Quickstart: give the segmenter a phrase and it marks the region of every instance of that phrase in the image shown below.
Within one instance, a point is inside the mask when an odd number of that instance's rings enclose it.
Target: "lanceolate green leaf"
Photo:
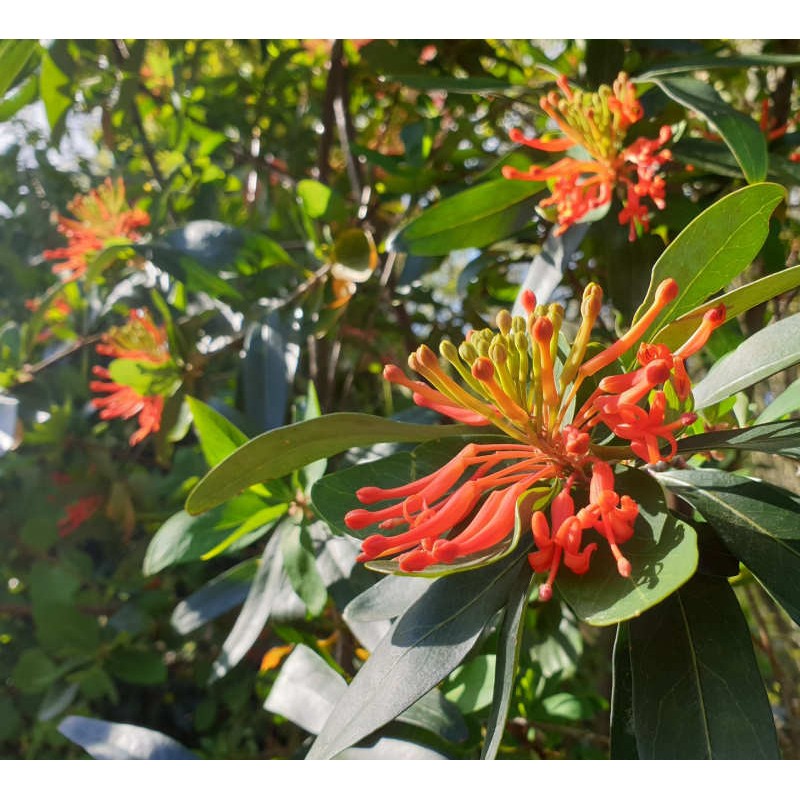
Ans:
[[[373,732],[396,717],[441,681],[465,658],[494,614],[506,604],[513,584],[521,569],[528,569],[524,549],[484,569],[443,577],[433,582],[427,592],[400,617],[363,666],[333,710],[328,721],[308,754],[310,759],[327,759]]]
[[[634,82],[644,82],[659,77],[703,70],[734,69],[744,67],[771,66],[790,66],[800,63],[800,56],[784,54],[768,54],[738,55],[727,56],[705,56],[698,58],[690,58],[678,61],[670,61],[659,64],[634,77]]]
[[[528,601],[531,577],[526,571],[522,570],[511,590],[499,634],[493,698],[491,711],[487,724],[487,730],[481,754],[481,759],[494,759],[500,746],[513,692],[522,636],[522,628]]]
[[[500,179],[487,182],[459,193],[437,203],[399,231],[392,243],[392,249],[416,255],[446,255],[453,250],[469,247],[480,247],[506,238],[529,223],[534,215],[537,198],[544,188],[544,183]]]
[[[755,420],[756,423],[767,423],[777,420],[781,417],[800,409],[800,379],[797,379],[774,399]],[[799,427],[797,438],[797,447],[800,448],[800,429]]]
[[[689,453],[728,448],[772,453],[800,459],[800,420],[787,420],[787,421],[767,423],[746,428],[715,431],[688,437],[678,440],[678,453]]]
[[[630,622],[630,644],[633,686],[634,723],[639,757],[645,759],[776,759],[780,757],[771,710],[753,652],[748,627],[731,588],[725,578],[699,575],[641,618]]]
[[[710,370],[707,376],[692,388],[696,408],[703,408],[718,402],[800,361],[800,314],[794,314],[764,328],[754,334]]]
[[[282,477],[307,464],[357,446],[367,446],[382,442],[415,442],[468,433],[475,429],[468,426],[432,426],[403,423],[364,414],[341,412],[297,423],[270,431],[257,437],[238,449],[209,472],[197,485],[187,499],[186,508],[189,513],[198,514],[216,506],[254,484]]]
[[[748,182],[753,183],[763,181],[766,177],[768,164],[766,138],[755,121],[725,103],[710,84],[690,77],[656,78],[655,83],[672,99],[701,115],[717,130],[736,158]]]
[[[660,474],[659,478],[666,487],[686,500],[699,511],[734,555],[743,562],[793,618],[800,623],[800,586],[797,577],[800,566],[800,497],[770,484],[718,470],[676,470]]]
[[[701,305],[672,322],[656,334],[654,341],[665,344],[674,350],[689,338],[700,323],[705,312],[723,303],[725,307],[728,320],[776,296],[800,286],[800,266],[796,266],[769,275],[722,295]]]
[[[193,397],[187,397],[186,399],[192,414],[192,419],[200,444],[204,456],[209,467],[213,467],[240,446],[244,445],[247,441],[247,436],[221,414],[209,406]]]
[[[618,627],[614,643],[610,723],[610,755],[612,759],[630,760],[639,758],[633,726],[633,693],[629,639],[629,623],[621,623]]]
[[[616,563],[606,542],[598,537],[599,549],[593,556],[590,571],[578,577],[562,566],[555,584],[563,597],[581,619],[593,625],[609,625],[635,617],[661,601],[689,579],[697,568],[696,531],[669,515],[661,487],[643,470],[629,469],[617,476],[615,490],[621,495],[631,495],[640,506],[634,536],[621,547],[632,566],[631,578],[622,578],[617,571]],[[584,543],[591,541],[591,535],[588,531],[584,533]]]
[[[38,39],[24,40],[5,39],[0,41],[0,98],[2,98],[12,85],[17,77],[22,71],[31,56],[39,46]]]
[[[768,234],[770,216],[785,194],[785,188],[776,184],[765,183],[743,188],[724,197],[698,215],[677,237],[662,254],[654,266],[647,294],[634,319],[638,319],[652,303],[658,285],[666,278],[675,278],[679,288],[678,297],[657,318],[650,328],[649,340],[668,323],[691,310],[724,287],[747,267],[758,253]]]

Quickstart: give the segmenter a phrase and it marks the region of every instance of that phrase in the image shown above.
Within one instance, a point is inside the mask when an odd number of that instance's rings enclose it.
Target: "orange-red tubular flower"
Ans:
[[[545,152],[562,153],[578,146],[589,154],[590,159],[567,156],[548,166],[533,165],[524,172],[509,166],[503,168],[503,176],[510,179],[551,182],[551,196],[540,203],[542,207],[555,206],[557,219],[556,236],[560,234],[594,210],[610,203],[615,186],[620,188],[623,207],[618,221],[629,226],[629,240],[635,240],[639,228],[645,231],[649,229],[650,209],[642,202],[649,199],[657,209],[665,207],[665,183],[660,170],[671,158],[670,151],[662,149],[672,136],[669,126],[662,126],[656,139],[640,137],[628,146],[624,146],[627,129],[643,117],[643,109],[636,97],[635,88],[623,72],[611,87],[602,86],[594,94],[570,88],[564,75],[557,82],[563,96],[551,91],[539,104],[561,131],[563,138],[528,137],[518,130],[510,131],[511,141]]]
[[[130,446],[135,446],[151,434],[159,431],[166,398],[173,388],[170,380],[162,380],[159,386],[150,393],[143,394],[135,387],[115,381],[109,368],[95,366],[92,371],[99,380],[90,381],[90,391],[106,396],[92,398],[92,406],[99,410],[101,419],[107,420],[115,418],[128,419],[138,415],[138,427],[129,440]],[[165,330],[155,325],[146,309],[131,310],[128,323],[104,334],[103,340],[96,348],[98,354],[111,357],[116,360],[127,360],[145,363],[164,372],[164,377],[169,376],[177,380],[178,370],[169,352]]]
[[[42,255],[47,260],[64,260],[53,266],[53,272],[60,275],[65,282],[76,280],[85,274],[92,256],[102,250],[110,240],[124,239],[134,243],[140,236],[138,229],[150,225],[150,217],[143,209],[130,208],[125,197],[125,187],[121,177],[114,183],[108,177],[101,186],[85,195],[78,195],[67,205],[74,218],[59,215],[57,230],[69,240],[65,247],[45,251]]]
[[[549,599],[562,561],[576,575],[586,572],[598,544],[584,539],[599,536],[615,556],[618,574],[628,578],[635,569],[619,549],[632,536],[639,511],[635,499],[615,492],[613,466],[605,457],[609,447],[592,442],[595,431],[604,426],[599,440],[608,439],[608,430],[624,443],[612,451],[620,458],[656,463],[664,458],[661,447],[668,447],[667,458],[674,457],[678,432],[695,418],[687,405],[692,386],[683,362],[704,345],[712,331],[725,320],[724,306],[707,311],[694,333],[674,353],[662,344],[640,344],[634,370],[604,376],[579,408],[573,403],[584,380],[609,367],[639,343],[664,308],[676,298],[679,286],[669,278],[657,287],[652,304],[624,336],[591,359],[584,361],[592,328],[603,301],[599,286],[588,285],[581,304],[582,320],[568,355],[559,357],[555,345],[565,310],[556,304],[538,307],[532,293],[523,294],[524,318],[500,312],[496,329],[471,330],[459,347],[444,341],[439,350],[448,368],[423,344],[409,357],[409,366],[425,380],[411,380],[395,365],[385,367],[384,378],[410,392],[415,402],[464,423],[498,432],[497,442],[471,442],[441,468],[400,487],[365,486],[356,492],[360,506],[345,515],[345,524],[353,531],[365,531],[359,562],[381,561],[402,572],[415,573],[437,566],[466,564],[500,551],[519,523],[519,503],[532,488],[539,498],[554,495],[549,516],[540,508],[529,519],[535,550],[528,559],[533,570],[547,576],[540,588],[540,599]],[[581,485],[588,489],[589,503],[576,512],[572,492]],[[672,383],[681,408],[667,408],[664,385]],[[629,96],[617,113],[632,115]]]

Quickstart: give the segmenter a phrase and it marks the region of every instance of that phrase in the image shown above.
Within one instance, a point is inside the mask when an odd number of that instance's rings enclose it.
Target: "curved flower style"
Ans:
[[[641,343],[637,355],[638,367],[630,372],[604,376],[573,413],[583,383],[607,368],[638,343],[662,310],[677,296],[677,282],[668,278],[658,287],[652,305],[621,339],[586,361],[591,332],[601,308],[603,291],[594,283],[585,288],[581,306],[582,320],[568,355],[559,358],[558,339],[564,311],[561,305],[537,306],[533,292],[524,293],[525,318],[499,312],[496,330],[472,331],[458,348],[445,340],[439,351],[462,381],[447,373],[431,350],[423,344],[409,358],[409,366],[426,381],[410,379],[395,365],[385,367],[384,378],[411,390],[415,402],[471,426],[493,426],[509,438],[488,444],[469,443],[449,462],[431,474],[397,488],[363,487],[355,494],[365,508],[355,508],[344,517],[352,531],[376,525],[385,533],[370,535],[363,541],[360,562],[396,557],[399,570],[411,572],[490,550],[512,534],[523,494],[539,484],[558,490],[550,507],[550,523],[542,511],[534,512],[530,525],[537,550],[528,557],[533,570],[549,575],[540,588],[540,598],[548,599],[561,562],[578,575],[586,572],[597,543],[583,544],[583,533],[590,529],[604,539],[616,559],[619,575],[630,577],[632,567],[618,547],[632,536],[639,507],[631,497],[617,495],[610,461],[638,457],[651,464],[676,455],[676,434],[697,417],[687,409],[692,388],[683,362],[699,350],[726,317],[723,304],[708,311],[692,336],[673,353],[665,345]],[[629,444],[607,447],[591,441],[598,428],[603,440],[611,433]],[[572,492],[578,485],[588,486],[588,503],[576,511]],[[667,403],[666,383],[677,402]]]
[[[97,353],[115,359],[109,368],[95,366],[92,371],[100,380],[90,382],[91,391],[107,395],[92,399],[92,405],[100,411],[100,417],[105,420],[115,418],[129,419],[137,415],[139,426],[129,440],[132,447],[159,430],[166,396],[170,395],[178,378],[177,368],[170,354],[164,328],[155,326],[148,312],[143,309],[131,310],[129,322],[104,334],[103,341],[96,346]],[[151,367],[151,378],[147,392],[142,392],[139,386],[132,386],[112,379],[113,364],[120,360],[142,363]]]
[[[611,87],[603,85],[594,94],[571,88],[563,75],[556,82],[564,98],[552,91],[539,102],[542,108],[565,135],[561,138],[527,138],[518,129],[510,132],[512,141],[546,152],[562,152],[580,146],[589,156],[578,158],[566,156],[550,166],[532,166],[524,172],[509,166],[503,168],[504,178],[551,182],[551,196],[541,203],[541,207],[556,206],[558,225],[555,232],[558,236],[591,211],[609,203],[615,186],[621,187],[623,208],[618,217],[620,223],[629,225],[629,240],[634,241],[637,235],[637,224],[646,232],[649,227],[650,210],[642,202],[649,198],[657,209],[665,207],[665,182],[660,173],[661,167],[672,158],[669,151],[661,149],[671,138],[670,126],[662,126],[656,139],[638,138],[627,147],[622,146],[628,129],[643,116],[643,109],[636,98],[634,86],[622,72]]]
[[[43,258],[51,260],[66,259],[53,266],[53,272],[61,275],[65,282],[76,280],[86,273],[90,257],[104,248],[109,240],[118,239],[139,240],[137,229],[150,224],[150,217],[144,210],[137,208],[131,209],[126,200],[124,183],[120,177],[114,184],[109,177],[101,186],[85,195],[77,195],[67,206],[75,219],[59,215],[57,230],[69,240],[66,247],[44,251]]]

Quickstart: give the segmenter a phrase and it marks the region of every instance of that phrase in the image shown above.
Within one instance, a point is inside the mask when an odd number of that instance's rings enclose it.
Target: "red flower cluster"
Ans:
[[[86,522],[102,507],[104,500],[103,495],[93,495],[81,498],[67,505],[64,510],[64,515],[58,520],[58,534],[61,538],[65,538]]]
[[[126,325],[111,330],[103,336],[103,340],[96,348],[98,354],[121,360],[141,362],[162,372],[157,386],[151,381],[151,391],[145,394],[133,386],[112,380],[113,361],[109,368],[95,366],[92,371],[100,380],[90,382],[90,390],[107,395],[92,399],[92,405],[99,410],[101,419],[123,418],[128,419],[138,415],[139,427],[129,439],[131,446],[136,445],[149,435],[159,430],[166,396],[171,394],[178,376],[177,368],[170,354],[164,328],[155,326],[147,310],[139,309],[130,311],[130,320]]]
[[[144,210],[137,208],[131,209],[126,201],[124,184],[121,178],[114,183],[108,177],[101,186],[85,195],[78,195],[67,205],[74,218],[59,215],[57,230],[68,239],[67,247],[44,251],[43,258],[51,260],[66,259],[53,267],[53,272],[61,275],[65,281],[76,280],[85,274],[91,257],[102,250],[110,240],[121,239],[135,241],[140,237],[136,229],[149,225],[150,217]]]
[[[613,363],[640,341],[662,310],[677,296],[678,285],[669,278],[658,287],[653,303],[623,337],[589,360],[584,359],[602,302],[602,290],[595,284],[588,285],[581,304],[582,321],[568,356],[558,363],[558,336],[565,310],[560,305],[538,306],[531,291],[523,296],[526,318],[499,313],[497,330],[472,331],[459,347],[443,341],[439,352],[461,378],[461,383],[445,371],[432,351],[425,344],[409,357],[409,366],[426,380],[411,380],[396,366],[388,365],[383,377],[412,391],[414,401],[465,424],[494,427],[510,438],[490,444],[470,443],[438,471],[397,488],[363,487],[355,493],[362,504],[375,507],[350,510],[344,521],[354,531],[376,525],[380,531],[364,539],[359,561],[394,558],[397,570],[414,573],[434,564],[450,564],[464,558],[491,553],[514,532],[520,501],[530,489],[555,492],[549,523],[543,511],[534,512],[530,525],[537,550],[529,559],[534,571],[549,574],[540,588],[540,599],[548,600],[561,560],[576,574],[587,571],[596,542],[581,548],[584,532],[591,529],[607,542],[622,576],[630,577],[632,568],[618,547],[632,536],[639,507],[632,498],[615,493],[613,469],[609,461],[639,457],[650,464],[662,460],[662,441],[674,457],[677,432],[696,418],[687,408],[692,388],[684,363],[725,319],[724,305],[708,311],[692,337],[673,353],[664,345],[640,344],[636,370],[604,377],[573,415],[574,402],[582,383]],[[576,512],[572,493],[576,484],[589,485],[589,503]],[[630,444],[611,447],[593,443],[591,436],[602,425],[601,441],[611,433]],[[678,402],[667,403],[667,382]]]
[[[650,211],[643,201],[649,199],[659,210],[665,206],[665,182],[659,171],[671,157],[670,151],[661,149],[671,137],[670,126],[663,126],[656,139],[638,138],[627,147],[622,146],[628,129],[643,116],[643,111],[632,84],[622,72],[611,87],[603,85],[594,94],[571,88],[563,75],[556,81],[564,98],[553,92],[542,98],[540,105],[565,136],[561,138],[528,138],[520,130],[511,130],[512,141],[546,152],[562,152],[580,146],[590,158],[566,156],[550,166],[532,166],[524,172],[509,166],[503,168],[504,178],[551,182],[551,196],[541,203],[542,207],[555,206],[557,213],[557,236],[592,211],[609,203],[615,186],[621,187],[623,208],[618,217],[621,224],[629,224],[631,242],[636,239],[638,225],[648,231]]]

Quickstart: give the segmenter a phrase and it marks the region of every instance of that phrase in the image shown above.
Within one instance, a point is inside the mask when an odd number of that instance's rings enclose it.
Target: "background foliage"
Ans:
[[[724,757],[800,757],[800,652],[796,514],[800,343],[797,318],[800,180],[796,41],[202,40],[6,40],[0,43],[0,387],[1,437],[0,754],[7,758],[116,757],[294,758],[315,752],[355,757],[545,758],[698,757],[708,723],[687,712],[687,701],[654,705],[683,674],[697,636],[707,647],[692,710],[720,688],[708,678],[733,646],[756,657],[736,665],[746,696],[743,718],[768,720],[752,739],[712,737]],[[645,615],[614,628],[587,625],[591,611],[571,602],[528,603],[527,566],[520,554],[454,578],[473,611],[447,616],[448,588],[435,608],[450,628],[416,602],[432,584],[420,578],[381,577],[354,563],[359,547],[316,512],[347,466],[389,455],[397,465],[430,434],[433,418],[380,378],[385,363],[401,364],[420,342],[457,338],[514,304],[523,285],[574,308],[587,281],[602,283],[608,302],[600,322],[608,338],[629,325],[642,301],[668,275],[686,287],[664,325],[664,341],[684,341],[686,313],[722,292],[730,317],[704,350],[695,399],[703,414],[676,465],[657,476],[679,516],[703,544],[698,574]],[[622,70],[636,81],[646,113],[636,135],[654,136],[662,124],[673,128],[666,205],[633,243],[617,220],[619,204],[555,238],[541,183],[505,180],[502,166],[525,169],[541,155],[510,143],[510,128],[543,131],[547,120],[538,103],[560,73],[592,90]],[[90,404],[97,341],[141,307],[165,327],[180,379],[166,400],[160,431],[131,447],[134,422],[100,419]],[[106,241],[81,281],[63,282],[42,253],[64,245],[54,216],[107,177],[123,177],[129,202],[150,214],[141,239]],[[399,657],[383,637],[396,617],[399,631],[433,628],[436,676],[407,703],[383,681]],[[356,675],[376,713],[361,729],[343,714],[339,728],[325,723]],[[213,485],[187,499],[204,475],[237,450],[238,461]],[[685,737],[659,742],[657,713],[685,721]],[[771,424],[730,450],[726,430]],[[289,424],[306,421],[295,438],[254,438]],[[86,519],[70,518],[70,508],[88,499],[95,504]],[[736,718],[711,719],[717,731],[740,730]],[[758,374],[742,377],[741,364],[759,364]],[[335,430],[319,416],[336,413]]]

